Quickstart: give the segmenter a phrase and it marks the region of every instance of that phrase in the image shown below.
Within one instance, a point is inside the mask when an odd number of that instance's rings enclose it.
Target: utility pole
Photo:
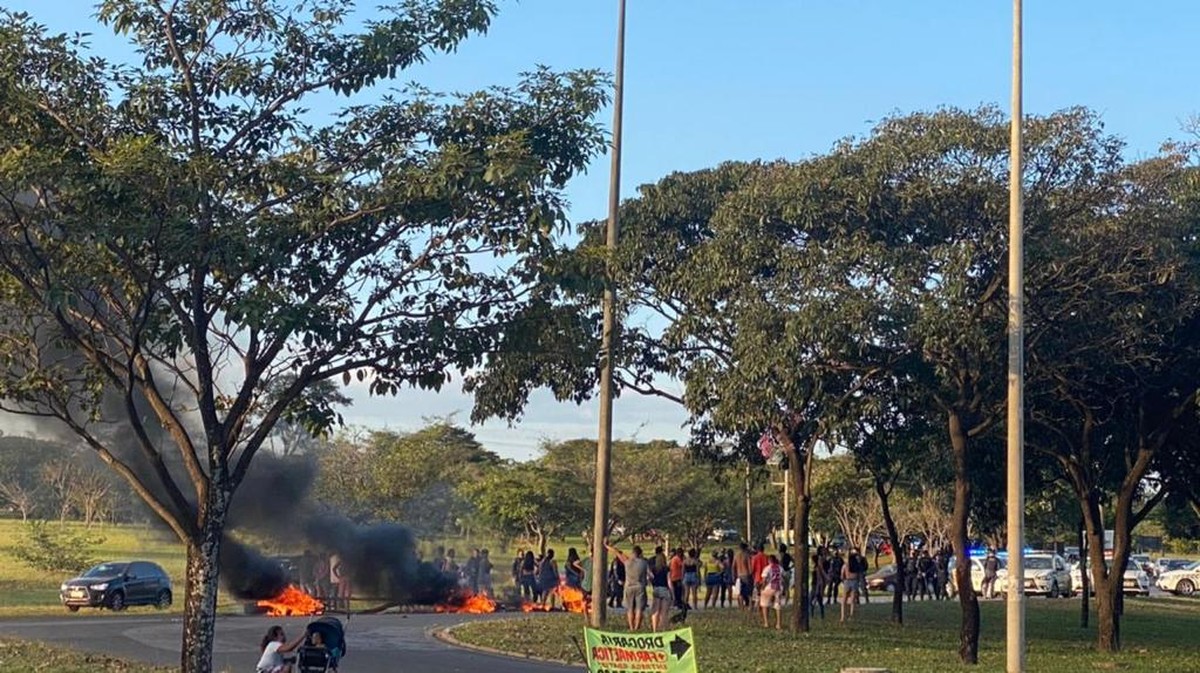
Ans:
[[[612,433],[614,332],[616,320],[615,311],[615,289],[613,285],[612,258],[615,254],[619,228],[620,180],[622,136],[625,23],[625,0],[618,0],[618,19],[613,108],[613,130],[606,248],[609,258],[603,302],[603,325],[601,354],[599,429],[598,435],[594,515],[592,534],[592,600],[589,621],[593,628],[603,628],[606,616],[606,585],[607,557],[605,543],[607,529],[610,494]]]
[[[1023,185],[1022,88],[1023,84],[1022,43],[1022,0],[1013,0],[1011,132],[1010,139],[1010,159],[1008,301],[1008,380],[1007,435],[1007,502],[1008,578],[1006,596],[1006,673],[1025,673],[1025,604],[1023,551],[1024,547],[1024,324],[1023,303],[1024,283],[1023,236]]]
[[[747,460],[745,471],[745,541],[753,547],[751,523],[752,525],[751,512],[752,508],[751,495],[751,469],[749,460]]]

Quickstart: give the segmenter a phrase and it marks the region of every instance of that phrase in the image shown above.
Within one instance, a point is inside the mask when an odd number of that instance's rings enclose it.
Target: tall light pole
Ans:
[[[1024,545],[1024,337],[1023,295],[1024,291],[1023,230],[1022,54],[1022,0],[1013,0],[1012,79],[1010,154],[1008,320],[1007,488],[1007,531],[1008,551],[1006,624],[1007,628],[1006,655],[1007,673],[1025,673],[1025,606],[1023,549]]]
[[[598,435],[592,553],[592,600],[589,621],[594,628],[603,628],[606,615],[606,588],[607,555],[604,543],[608,524],[609,494],[611,467],[613,389],[613,354],[615,323],[615,290],[612,280],[612,258],[615,254],[619,229],[620,179],[622,135],[625,23],[625,0],[618,0],[618,23],[614,91],[611,165],[606,249],[610,258],[603,301],[603,324],[601,352],[599,431]]]

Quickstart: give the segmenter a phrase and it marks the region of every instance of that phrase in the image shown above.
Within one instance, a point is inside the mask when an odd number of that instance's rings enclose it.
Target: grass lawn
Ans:
[[[61,648],[53,647],[34,642],[8,639],[0,639],[0,671],[51,671],[55,673],[165,673],[173,669],[155,667],[130,662],[102,655],[85,654]]]
[[[903,628],[890,625],[890,604],[875,602],[861,608],[855,622],[839,627],[836,616],[814,620],[813,632],[800,636],[764,629],[746,614],[735,610],[692,611],[687,624],[694,628],[699,668],[704,671],[827,673],[851,666],[888,668],[892,673],[921,673],[1004,670],[1004,603],[984,601],[980,667],[968,668],[958,664],[956,655],[959,612],[957,603],[906,603],[906,624]],[[1027,631],[1029,642],[1028,670],[1040,673],[1072,673],[1102,671],[1194,673],[1200,671],[1200,648],[1196,647],[1200,626],[1200,601],[1145,599],[1129,600],[1122,628],[1125,651],[1118,655],[1098,655],[1093,648],[1095,630],[1079,628],[1079,603],[1074,600],[1052,601],[1033,598],[1028,602]],[[455,637],[464,642],[524,654],[580,663],[571,635],[582,640],[583,619],[578,615],[556,614],[470,624],[455,630]],[[624,632],[623,615],[611,615],[608,628]]]

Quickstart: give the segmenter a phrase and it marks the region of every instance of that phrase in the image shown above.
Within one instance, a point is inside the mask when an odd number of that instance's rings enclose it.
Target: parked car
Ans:
[[[119,612],[129,606],[147,605],[165,609],[171,605],[173,597],[170,578],[158,564],[145,561],[103,563],[93,567],[78,577],[67,580],[60,585],[60,599],[70,612],[76,612],[82,607],[103,607]]]
[[[1157,578],[1161,577],[1164,573],[1185,568],[1195,562],[1190,559],[1168,558],[1160,558],[1155,561],[1153,575]]]
[[[1072,594],[1072,575],[1064,558],[1056,554],[1046,553],[1026,554],[1023,559],[1024,567],[1025,594],[1030,595],[1044,595],[1050,598],[1067,597]]]
[[[1157,580],[1156,584],[1160,589],[1174,593],[1181,596],[1194,596],[1200,587],[1200,561],[1193,561],[1180,568],[1162,572]]]
[[[897,568],[895,564],[888,564],[883,566],[873,573],[866,577],[867,587],[869,591],[874,591],[891,592],[894,590],[897,572]]]
[[[971,579],[973,588],[976,593],[981,593],[984,574],[984,557],[971,557]],[[996,593],[1002,593],[1005,585],[1007,572],[1007,558],[998,555],[999,568],[997,574],[997,578],[994,589]],[[957,593],[957,580],[955,572],[956,566],[956,558],[951,558],[949,564],[949,585],[953,592]]]
[[[1151,586],[1150,576],[1140,567],[1137,562],[1130,558],[1125,568],[1122,583],[1123,593],[1135,595],[1149,595]],[[1075,593],[1082,593],[1082,575],[1080,571],[1080,565],[1076,564],[1071,571],[1071,579],[1073,583]],[[1089,593],[1094,593],[1093,583],[1089,583]],[[1106,558],[1106,565],[1112,561]]]

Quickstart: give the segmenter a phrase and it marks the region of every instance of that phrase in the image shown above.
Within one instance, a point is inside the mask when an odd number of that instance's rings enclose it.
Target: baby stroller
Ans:
[[[307,627],[305,644],[297,649],[296,666],[298,673],[326,673],[337,670],[341,658],[345,655],[346,649],[343,624],[336,617],[326,616],[309,623]],[[318,640],[320,645],[315,645]]]

